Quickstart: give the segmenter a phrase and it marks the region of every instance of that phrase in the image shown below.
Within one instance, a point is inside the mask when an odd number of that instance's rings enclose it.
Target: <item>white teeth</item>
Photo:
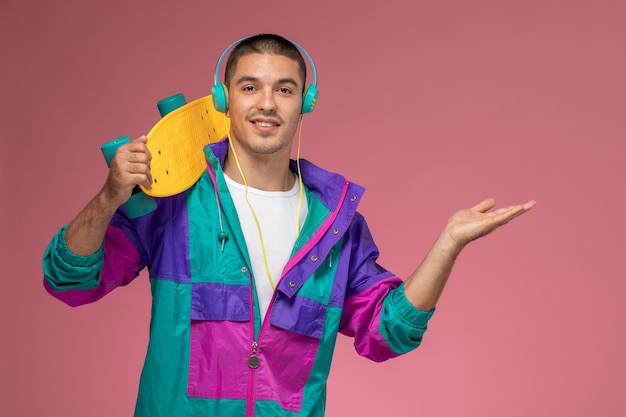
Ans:
[[[274,126],[274,124],[270,122],[256,122],[257,125],[264,127],[269,127]]]

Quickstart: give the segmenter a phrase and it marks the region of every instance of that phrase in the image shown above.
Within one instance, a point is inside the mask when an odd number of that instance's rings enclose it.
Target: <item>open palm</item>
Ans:
[[[450,238],[458,245],[462,247],[472,241],[488,234],[534,207],[536,202],[532,200],[524,204],[513,205],[490,211],[495,205],[495,200],[491,198],[482,201],[470,209],[465,209],[455,212],[449,219],[446,228]]]

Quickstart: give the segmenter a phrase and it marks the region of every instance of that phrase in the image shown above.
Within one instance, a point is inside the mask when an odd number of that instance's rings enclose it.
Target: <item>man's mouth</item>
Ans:
[[[270,115],[271,114],[257,114],[249,116],[247,120],[259,128],[269,129],[282,126],[283,121],[278,115],[274,114]]]
[[[269,127],[278,126],[278,124],[274,122],[266,121],[253,121],[254,124],[261,127]]]

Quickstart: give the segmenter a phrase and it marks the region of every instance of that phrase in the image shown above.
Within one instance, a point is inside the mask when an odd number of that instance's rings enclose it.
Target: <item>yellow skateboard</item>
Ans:
[[[151,170],[153,182],[151,190],[141,187],[142,193],[137,190],[125,205],[130,218],[142,216],[156,208],[155,201],[147,196],[164,197],[180,193],[188,189],[200,178],[206,167],[203,149],[206,144],[218,141],[226,136],[228,131],[227,118],[215,110],[211,96],[207,96],[188,103],[181,93],[162,100],[156,104],[162,116],[147,135],[147,146],[152,155]],[[101,148],[108,166],[118,147],[131,141],[128,135],[105,143]]]

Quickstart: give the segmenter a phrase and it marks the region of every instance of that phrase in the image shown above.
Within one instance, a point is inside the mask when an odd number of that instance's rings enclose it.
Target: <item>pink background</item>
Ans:
[[[303,156],[369,187],[362,207],[382,252],[381,263],[404,277],[413,271],[453,211],[492,195],[502,205],[537,199],[539,204],[532,212],[466,249],[459,260],[421,349],[386,363],[376,365],[356,355],[348,338],[340,336],[329,383],[328,416],[626,416],[626,346],[624,262],[626,155],[626,1],[505,1],[336,1],[208,2],[2,0],[0,6],[1,139],[2,285],[0,292],[0,416],[131,416],[147,339],[150,309],[149,286],[145,276],[93,305],[71,309],[44,293],[40,258],[53,233],[72,218],[101,187],[107,171],[98,146],[116,136],[144,134],[159,118],[155,102],[180,91],[190,100],[209,94],[217,57],[234,39],[261,32],[277,32],[303,45],[314,58],[319,72],[320,105],[303,123]]]

